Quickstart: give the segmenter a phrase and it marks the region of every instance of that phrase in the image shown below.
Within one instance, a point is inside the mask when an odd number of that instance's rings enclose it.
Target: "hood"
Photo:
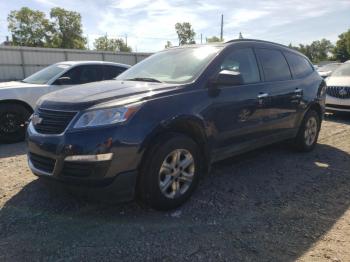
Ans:
[[[11,82],[6,82],[0,83],[0,90],[3,89],[21,88],[36,87],[42,87],[47,85],[42,85],[36,84],[26,83],[18,81],[9,81]]]
[[[135,102],[153,97],[162,93],[176,90],[180,88],[178,84],[156,83],[151,82],[131,81],[112,80],[108,81],[105,81],[79,85],[54,92],[45,95],[38,100],[38,106],[50,109],[73,110],[82,110],[95,105],[113,101],[131,101]]]
[[[329,77],[328,77],[326,81],[328,87],[329,86],[350,86],[350,76],[348,77],[339,77],[331,76]]]

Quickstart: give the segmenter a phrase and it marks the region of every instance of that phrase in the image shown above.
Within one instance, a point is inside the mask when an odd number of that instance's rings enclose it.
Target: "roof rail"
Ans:
[[[289,48],[288,46],[273,42],[264,40],[254,39],[246,39],[242,38],[244,39],[236,39],[230,40],[226,42],[225,41],[225,45],[227,43],[242,42],[246,41],[257,42],[272,44],[284,47]]]

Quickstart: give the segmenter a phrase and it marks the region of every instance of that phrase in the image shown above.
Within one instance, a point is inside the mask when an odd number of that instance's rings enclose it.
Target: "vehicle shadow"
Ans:
[[[185,260],[198,261],[202,260],[227,261],[293,261],[302,255],[330,229],[349,207],[350,201],[350,159],[349,154],[331,146],[319,144],[313,152],[298,154],[281,145],[275,145],[214,164],[211,173],[202,180],[197,191],[188,203],[177,210],[169,212],[159,212],[141,207],[135,203],[116,205],[90,202],[70,195],[69,193],[53,190],[39,180],[35,180],[27,185],[9,200],[0,211],[0,260],[20,260],[28,258],[35,260],[118,260],[144,261],[149,260]]]
[[[335,113],[337,114],[330,113],[326,113],[325,116],[325,120],[334,122],[339,123],[346,124],[350,124],[350,113],[347,113],[343,112],[341,113]]]
[[[16,156],[25,154],[26,153],[25,142],[19,142],[21,143],[9,144],[1,144],[0,142],[0,158],[4,158]]]

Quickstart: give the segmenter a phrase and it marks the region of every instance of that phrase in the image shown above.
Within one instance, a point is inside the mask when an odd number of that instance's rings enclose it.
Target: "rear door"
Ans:
[[[312,65],[309,60],[302,56],[298,54],[286,51],[284,54],[290,66],[295,85],[294,96],[295,101],[293,101],[296,107],[298,119],[302,117],[305,111],[305,103],[302,102],[306,100],[306,98],[309,92],[308,91],[314,90],[314,81],[309,80],[314,70]],[[296,126],[299,121],[296,121]]]
[[[259,103],[264,109],[261,116],[271,134],[283,133],[288,137],[288,133],[292,133],[294,128],[297,115],[297,110],[299,106],[303,93],[296,82],[293,80],[289,65],[283,53],[278,49],[258,48],[256,49],[257,56],[262,67],[265,90],[260,99]]]

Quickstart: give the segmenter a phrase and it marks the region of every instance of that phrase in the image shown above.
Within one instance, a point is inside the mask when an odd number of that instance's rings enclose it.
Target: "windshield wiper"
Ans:
[[[125,81],[138,81],[153,82],[162,83],[161,81],[153,78],[141,77],[134,77],[136,78],[129,79],[125,79]]]

